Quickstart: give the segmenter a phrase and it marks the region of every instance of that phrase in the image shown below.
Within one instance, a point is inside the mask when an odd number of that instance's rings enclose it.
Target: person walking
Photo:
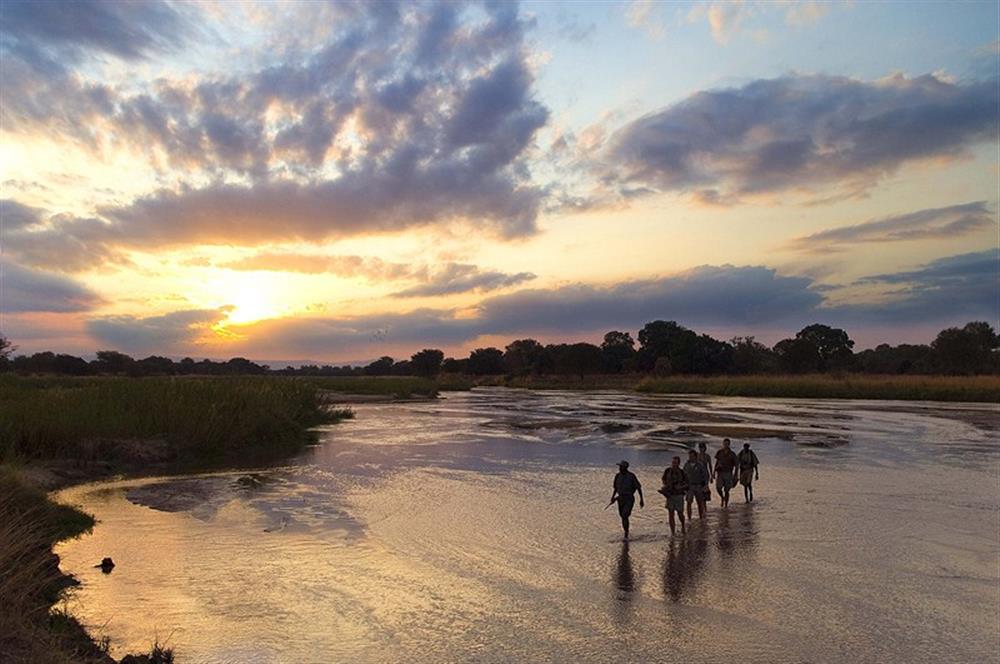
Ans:
[[[721,500],[722,507],[728,506],[730,497],[730,493],[736,484],[735,471],[737,464],[737,454],[731,450],[731,442],[729,438],[723,439],[723,447],[715,455],[715,466],[716,488]]]
[[[640,508],[644,507],[644,500],[641,485],[636,475],[628,470],[629,465],[628,461],[623,460],[618,463],[619,472],[615,476],[613,482],[613,493],[609,504],[617,501],[619,513],[624,533],[624,540],[629,538],[629,520],[635,501],[635,492],[639,493]]]
[[[711,483],[715,480],[714,467],[711,458],[707,451],[707,444],[704,442],[698,442],[698,448],[697,461],[703,465],[707,469],[709,476],[709,480],[704,493],[706,503],[711,500]]]
[[[708,488],[710,473],[704,464],[698,461],[696,451],[692,449],[689,453],[689,458],[683,469],[688,484],[687,497],[687,510],[688,520],[692,519],[692,503],[697,502],[699,518],[703,519],[706,511],[705,490]]]
[[[660,491],[666,498],[666,505],[671,533],[675,535],[675,512],[680,520],[682,533],[686,533],[684,510],[684,499],[688,486],[685,474],[680,465],[681,458],[675,455],[672,459],[672,465],[665,470],[662,477],[662,486]]]
[[[738,456],[737,461],[739,469],[739,479],[744,488],[745,497],[746,503],[753,502],[753,489],[752,484],[755,479],[759,481],[759,460],[755,453],[751,450],[749,443],[745,443]]]

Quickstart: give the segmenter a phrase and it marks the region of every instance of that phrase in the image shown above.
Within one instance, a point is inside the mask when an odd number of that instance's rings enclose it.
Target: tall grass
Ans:
[[[71,508],[50,503],[44,493],[20,482],[10,470],[0,469],[0,599],[0,660],[7,662],[31,662],[59,664],[73,663],[107,662],[106,655],[88,638],[77,622],[60,611],[53,612],[49,606],[59,598],[63,577],[49,548],[59,539],[84,532],[94,524],[90,517]]]
[[[307,428],[345,416],[322,408],[313,386],[289,377],[196,377],[39,379],[0,375],[0,461],[89,457],[95,453],[94,441],[105,439],[163,439],[180,458],[208,460],[221,459],[235,452],[288,452],[302,444]]]
[[[957,401],[1000,403],[1000,376],[947,376],[832,374],[828,375],[762,375],[709,377],[685,376],[645,379],[637,385],[639,391],[655,393],[699,394],[758,397],[821,398]]]

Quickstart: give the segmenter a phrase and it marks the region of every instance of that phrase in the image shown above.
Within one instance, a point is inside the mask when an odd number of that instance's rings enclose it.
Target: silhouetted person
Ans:
[[[752,502],[753,498],[752,484],[755,479],[759,480],[759,461],[756,455],[750,448],[750,443],[745,443],[737,458],[740,476],[739,474],[740,482],[744,487],[745,499],[747,503]]]
[[[728,506],[730,497],[730,493],[736,482],[735,471],[737,464],[737,454],[730,449],[731,441],[726,437],[723,441],[723,448],[716,453],[715,460],[716,487],[720,497],[722,507]]]
[[[660,491],[666,498],[666,505],[671,533],[675,535],[675,513],[679,516],[682,532],[685,533],[684,498],[688,488],[686,476],[681,468],[679,456],[673,456],[672,465],[665,470],[662,477],[662,486]]]
[[[709,482],[706,487],[704,494],[706,502],[711,499],[711,482],[714,481],[714,472],[712,460],[707,451],[707,444],[704,442],[699,442],[698,445],[697,461],[703,465],[709,471]]]
[[[617,501],[620,516],[625,539],[629,537],[629,518],[635,502],[635,493],[638,492],[640,501],[640,508],[644,507],[644,500],[641,485],[636,475],[628,470],[629,463],[623,460],[618,463],[619,471],[615,476],[613,483],[613,491],[611,502]]]
[[[697,452],[689,449],[689,457],[683,468],[688,483],[687,498],[687,510],[688,518],[692,519],[692,503],[696,501],[700,520],[704,518],[706,509],[705,492],[708,487],[710,475],[709,469],[697,459]]]

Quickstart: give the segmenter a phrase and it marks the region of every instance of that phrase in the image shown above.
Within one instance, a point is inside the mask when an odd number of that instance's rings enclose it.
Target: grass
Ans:
[[[313,386],[289,377],[197,377],[42,379],[0,375],[0,461],[33,461],[55,459],[95,460],[124,449],[113,441],[134,441],[130,452],[142,454],[141,446],[153,447],[153,439],[179,460],[207,463],[231,458],[295,452],[307,438],[306,431],[316,425],[350,416],[350,412],[324,410]]]
[[[729,396],[908,400],[964,401],[969,402],[1000,402],[1000,376],[943,376],[839,374],[818,375],[761,375],[708,377],[688,376],[644,379],[635,388],[643,392],[677,394],[707,394]]]
[[[94,642],[70,615],[50,607],[59,600],[67,577],[61,574],[51,548],[55,542],[90,530],[94,519],[70,507],[53,503],[44,492],[28,483],[32,465],[70,462],[83,466],[95,461],[132,463],[128,468],[138,469],[153,451],[177,467],[209,467],[218,463],[253,463],[293,453],[310,439],[310,427],[353,416],[351,410],[324,408],[314,385],[289,377],[29,378],[5,375],[0,376],[0,621],[0,660],[13,662],[66,663],[112,662],[104,647]],[[150,653],[122,661],[167,664],[173,661],[172,651],[156,645]]]

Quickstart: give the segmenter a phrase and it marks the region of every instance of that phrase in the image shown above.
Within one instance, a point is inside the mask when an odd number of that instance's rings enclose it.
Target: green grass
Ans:
[[[220,461],[234,455],[283,454],[293,452],[307,440],[306,431],[312,426],[349,416],[349,412],[327,410],[322,406],[312,385],[292,378],[276,377],[196,377],[41,379],[5,375],[0,377],[0,461],[32,461],[52,459],[92,460],[115,449],[108,441],[133,440],[138,446],[151,439],[163,440],[181,461]]]
[[[963,401],[1000,403],[1000,376],[903,376],[844,374],[840,375],[764,375],[708,377],[686,376],[644,379],[635,387],[641,392],[683,394],[707,394],[729,396],[909,400]]]

